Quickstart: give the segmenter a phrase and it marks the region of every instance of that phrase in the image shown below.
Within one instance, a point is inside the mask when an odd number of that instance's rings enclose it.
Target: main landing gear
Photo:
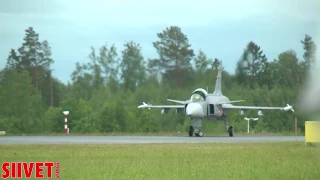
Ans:
[[[232,137],[233,137],[233,127],[231,125],[228,129],[229,136]]]
[[[200,129],[202,127],[201,120],[202,119],[190,119],[193,121],[192,125],[189,126],[189,135],[190,137],[194,135],[193,134],[197,137],[203,137],[204,134],[203,133]],[[219,119],[222,120],[223,120],[225,124],[226,131],[227,131],[230,137],[233,137],[234,133],[233,135],[233,126],[229,126],[228,121],[225,115],[221,115],[223,116]]]
[[[225,115],[222,115],[222,120],[224,121],[225,125],[225,127],[227,131],[228,132],[230,137],[233,137],[233,127],[231,126],[229,126],[227,118]]]
[[[203,136],[203,132],[199,130],[201,129],[197,128],[196,127],[195,131],[193,126],[190,126],[189,129],[189,135],[190,137],[193,136],[193,132],[194,133],[196,137],[202,137]]]
[[[189,136],[191,137],[193,136],[193,132],[195,136],[198,137],[203,137],[204,133],[198,129],[194,130],[193,126],[190,126],[189,129]],[[227,132],[228,132],[230,137],[233,137],[233,128],[231,125],[228,129],[227,127]]]

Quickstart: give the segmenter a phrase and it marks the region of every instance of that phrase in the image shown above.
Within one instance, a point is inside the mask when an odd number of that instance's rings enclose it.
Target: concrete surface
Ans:
[[[294,142],[296,140],[295,136],[250,136],[228,137],[218,136],[206,137],[170,136],[72,136],[67,136],[4,136],[0,137],[0,144],[124,144],[147,143],[221,143],[260,142],[281,142],[290,141]],[[299,141],[305,141],[305,136],[298,136],[297,139]]]

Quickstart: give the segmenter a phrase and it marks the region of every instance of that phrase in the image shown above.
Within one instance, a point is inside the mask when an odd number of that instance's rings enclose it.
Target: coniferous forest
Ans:
[[[140,132],[187,132],[191,121],[182,114],[178,113],[173,109],[166,114],[160,114],[161,109],[140,109],[136,108],[143,102],[155,104],[173,104],[165,100],[169,98],[184,100],[190,98],[192,91],[198,88],[208,88],[208,92],[212,92],[215,84],[215,80],[220,59],[216,57],[209,57],[202,50],[192,49],[187,36],[180,27],[170,25],[157,33],[158,41],[151,42],[158,54],[157,60],[142,56],[140,42],[128,42],[123,45],[124,50],[120,51],[112,42],[107,42],[100,47],[88,47],[89,63],[77,63],[71,75],[72,83],[64,84],[56,78],[51,75],[51,67],[55,62],[51,55],[55,53],[49,42],[39,35],[33,27],[26,28],[22,45],[8,50],[7,66],[0,71],[0,129],[12,134],[63,133],[64,123],[63,110],[70,111],[68,122],[70,133]],[[304,51],[303,57],[297,57],[296,53],[290,49],[284,51],[275,59],[268,59],[268,55],[263,52],[263,48],[253,41],[248,42],[237,62],[235,75],[223,70],[222,79],[222,92],[231,100],[246,100],[236,105],[275,106],[295,105],[297,99],[297,95],[301,90],[308,71],[313,65],[317,48],[312,38],[307,34],[303,37],[297,37],[296,40]],[[273,110],[264,112],[264,116],[259,116],[259,120],[250,122],[250,130],[255,132],[288,133],[294,132],[294,118],[298,117],[298,128],[300,132],[304,133],[304,122],[310,118],[302,114],[294,107],[296,112]],[[246,117],[257,117],[257,111],[247,111],[244,116],[238,110],[228,112],[229,124],[233,126],[235,132],[246,132],[248,123],[242,119]],[[224,132],[225,128],[222,122],[203,120],[204,132]]]

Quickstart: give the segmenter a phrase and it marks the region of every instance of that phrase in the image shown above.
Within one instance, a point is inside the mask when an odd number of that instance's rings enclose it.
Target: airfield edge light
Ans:
[[[250,120],[254,120],[255,121],[259,120],[259,118],[248,118],[246,117],[243,119],[247,121],[247,133],[250,133]]]

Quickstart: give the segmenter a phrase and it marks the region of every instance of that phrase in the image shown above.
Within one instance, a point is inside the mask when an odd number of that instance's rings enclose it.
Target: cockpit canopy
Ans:
[[[191,96],[191,102],[200,102],[206,100],[202,97],[204,96],[202,96],[198,93],[197,92],[195,93]]]
[[[205,100],[207,95],[208,95],[207,91],[201,88],[197,88],[199,89],[196,89],[193,93],[191,97],[191,101],[194,102],[198,102],[203,101]]]

